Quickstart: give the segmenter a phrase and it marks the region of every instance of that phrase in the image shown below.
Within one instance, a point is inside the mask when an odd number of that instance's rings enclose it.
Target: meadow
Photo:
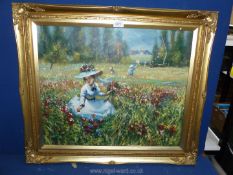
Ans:
[[[112,90],[109,99],[116,109],[116,114],[109,116],[100,121],[94,118],[90,120],[72,115],[66,105],[73,96],[78,95],[83,84],[82,80],[75,79],[74,76],[79,73],[79,69],[82,64],[55,64],[50,71],[50,64],[44,63],[40,63],[40,95],[41,101],[42,127],[43,130],[42,139],[43,144],[76,145],[93,145],[97,146],[108,145],[124,146],[129,145],[154,146],[176,146],[180,144],[186,84],[188,73],[188,67],[159,67],[151,68],[147,66],[142,66],[138,65],[134,76],[128,76],[127,71],[130,64],[95,64],[95,69],[104,71],[101,78],[111,78],[113,81],[109,87],[101,87],[102,91]],[[110,67],[113,67],[115,74],[110,73]]]

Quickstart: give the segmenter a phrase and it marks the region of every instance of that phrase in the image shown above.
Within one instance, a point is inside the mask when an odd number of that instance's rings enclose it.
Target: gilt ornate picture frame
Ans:
[[[19,87],[24,117],[26,162],[31,163],[78,162],[87,162],[113,164],[124,163],[148,163],[195,164],[197,156],[200,126],[205,102],[209,60],[217,23],[218,13],[209,11],[154,9],[106,6],[51,5],[45,4],[13,3],[13,20],[18,51],[19,65]]]

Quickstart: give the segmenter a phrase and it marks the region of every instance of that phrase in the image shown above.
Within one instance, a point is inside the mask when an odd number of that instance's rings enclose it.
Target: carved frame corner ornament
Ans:
[[[173,157],[170,159],[176,163],[174,164],[183,165],[194,165],[196,163],[197,157],[197,150],[194,150],[194,151],[186,153],[185,154],[183,157]]]
[[[18,51],[20,83],[19,87],[24,117],[25,129],[25,152],[27,163],[75,162],[88,162],[113,164],[118,163],[167,163],[181,165],[186,165],[195,164],[197,157],[200,125],[206,96],[206,90],[208,74],[208,68],[212,45],[217,26],[218,12],[208,11],[182,10],[131,8],[127,7],[111,6],[107,7],[103,6],[54,5],[44,4],[16,3],[12,4],[13,21],[16,37]],[[38,79],[38,55],[35,42],[37,25],[87,25],[112,27],[115,21],[122,21],[125,27],[138,28],[147,28],[171,30],[185,30],[193,32],[192,51],[190,62],[187,96],[185,100],[185,107],[182,132],[180,145],[171,147],[157,146],[131,146],[127,147],[121,146],[91,146],[69,145],[44,145],[40,142],[41,137],[39,100]]]
[[[25,150],[26,162],[29,163],[45,163],[49,161],[49,160],[53,158],[49,156],[46,156],[38,154],[38,153],[33,146],[33,143],[31,139],[29,139],[26,144],[28,146],[25,146]]]
[[[46,10],[44,9],[39,7],[38,8],[36,4],[24,3],[14,3],[12,4],[13,16],[13,24],[15,25],[19,24],[20,20],[24,20],[22,19],[25,18],[29,17],[30,12],[42,12]]]

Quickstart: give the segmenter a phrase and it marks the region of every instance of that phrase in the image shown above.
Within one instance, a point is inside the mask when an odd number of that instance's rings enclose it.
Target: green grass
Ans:
[[[135,61],[139,61],[138,60],[145,62],[144,61],[150,62],[151,61],[151,57],[153,56],[149,55],[143,55],[137,54],[139,55],[130,55],[131,60]]]
[[[131,83],[135,82],[135,84],[142,82],[143,83],[153,83],[153,82],[157,85],[159,85],[159,83],[168,82],[182,83],[182,85],[185,85],[187,81],[188,69],[188,67],[184,67],[180,68],[176,67],[158,67],[152,68],[145,66],[138,66],[135,72],[135,76],[130,78],[127,74],[128,69],[129,65],[117,64],[96,64],[95,66],[97,70],[102,70],[103,72],[103,76],[101,77],[114,77],[115,80],[126,82],[131,82]],[[63,65],[55,64],[52,69],[53,70],[49,70],[50,65],[48,64],[41,64],[40,67],[40,76],[42,79],[51,80],[74,80],[78,81],[73,77],[79,73],[79,69],[82,64]],[[116,73],[115,75],[112,75],[109,70],[109,69],[112,65]]]
[[[102,77],[107,78],[112,77],[114,81],[120,84],[119,90],[110,96],[110,100],[116,109],[116,113],[104,119],[104,121],[85,121],[78,117],[72,116],[68,111],[64,112],[62,109],[74,95],[79,95],[82,86],[84,81],[75,79],[74,76],[79,73],[79,69],[82,64],[77,64],[63,65],[55,64],[51,70],[49,69],[50,65],[45,63],[40,63],[40,76],[41,108],[43,120],[42,129],[43,127],[43,142],[46,144],[61,144],[84,145],[122,145],[169,146],[174,146],[179,145],[180,141],[185,93],[185,89],[188,73],[188,68],[164,67],[151,68],[143,66],[138,66],[134,76],[128,76],[127,72],[129,65],[117,64],[95,64],[96,69],[104,71]],[[112,75],[109,70],[112,65],[116,73]],[[93,129],[87,130],[88,126]],[[107,90],[102,87],[103,92]]]

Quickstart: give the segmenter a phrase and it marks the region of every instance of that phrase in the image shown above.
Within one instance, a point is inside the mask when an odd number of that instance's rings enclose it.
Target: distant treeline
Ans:
[[[162,30],[161,33],[160,40],[156,39],[153,48],[151,65],[154,66],[158,65],[177,66],[188,66],[189,64],[191,52],[192,42],[192,32],[185,32],[176,30],[172,30],[166,31],[168,30]]]
[[[38,46],[39,52],[39,58],[51,63],[51,69],[54,63],[67,63],[90,62],[100,62],[119,63],[122,58],[129,56],[129,49],[127,43],[124,41],[121,30],[115,32],[110,28],[104,28],[102,36],[100,33],[100,29],[94,27],[89,29],[87,34],[84,28],[78,27],[73,27],[69,33],[69,36],[65,31],[65,27],[58,26],[53,28],[44,26],[40,27],[39,36],[39,42]]]
[[[40,26],[38,31],[38,42],[39,58],[47,62],[51,63],[51,69],[55,63],[72,63],[87,62],[98,63],[102,62],[113,63],[126,63],[131,62],[130,54],[133,50],[130,51],[130,47],[124,38],[121,30],[114,31],[112,28],[102,28],[102,29],[95,27],[86,28],[82,27],[69,27],[69,31],[67,32],[68,27],[56,26]],[[190,58],[192,38],[192,32],[185,32],[177,30],[161,30],[158,37],[155,37],[152,53],[147,50],[147,55],[151,55],[151,60],[145,64],[152,66],[188,66]]]

